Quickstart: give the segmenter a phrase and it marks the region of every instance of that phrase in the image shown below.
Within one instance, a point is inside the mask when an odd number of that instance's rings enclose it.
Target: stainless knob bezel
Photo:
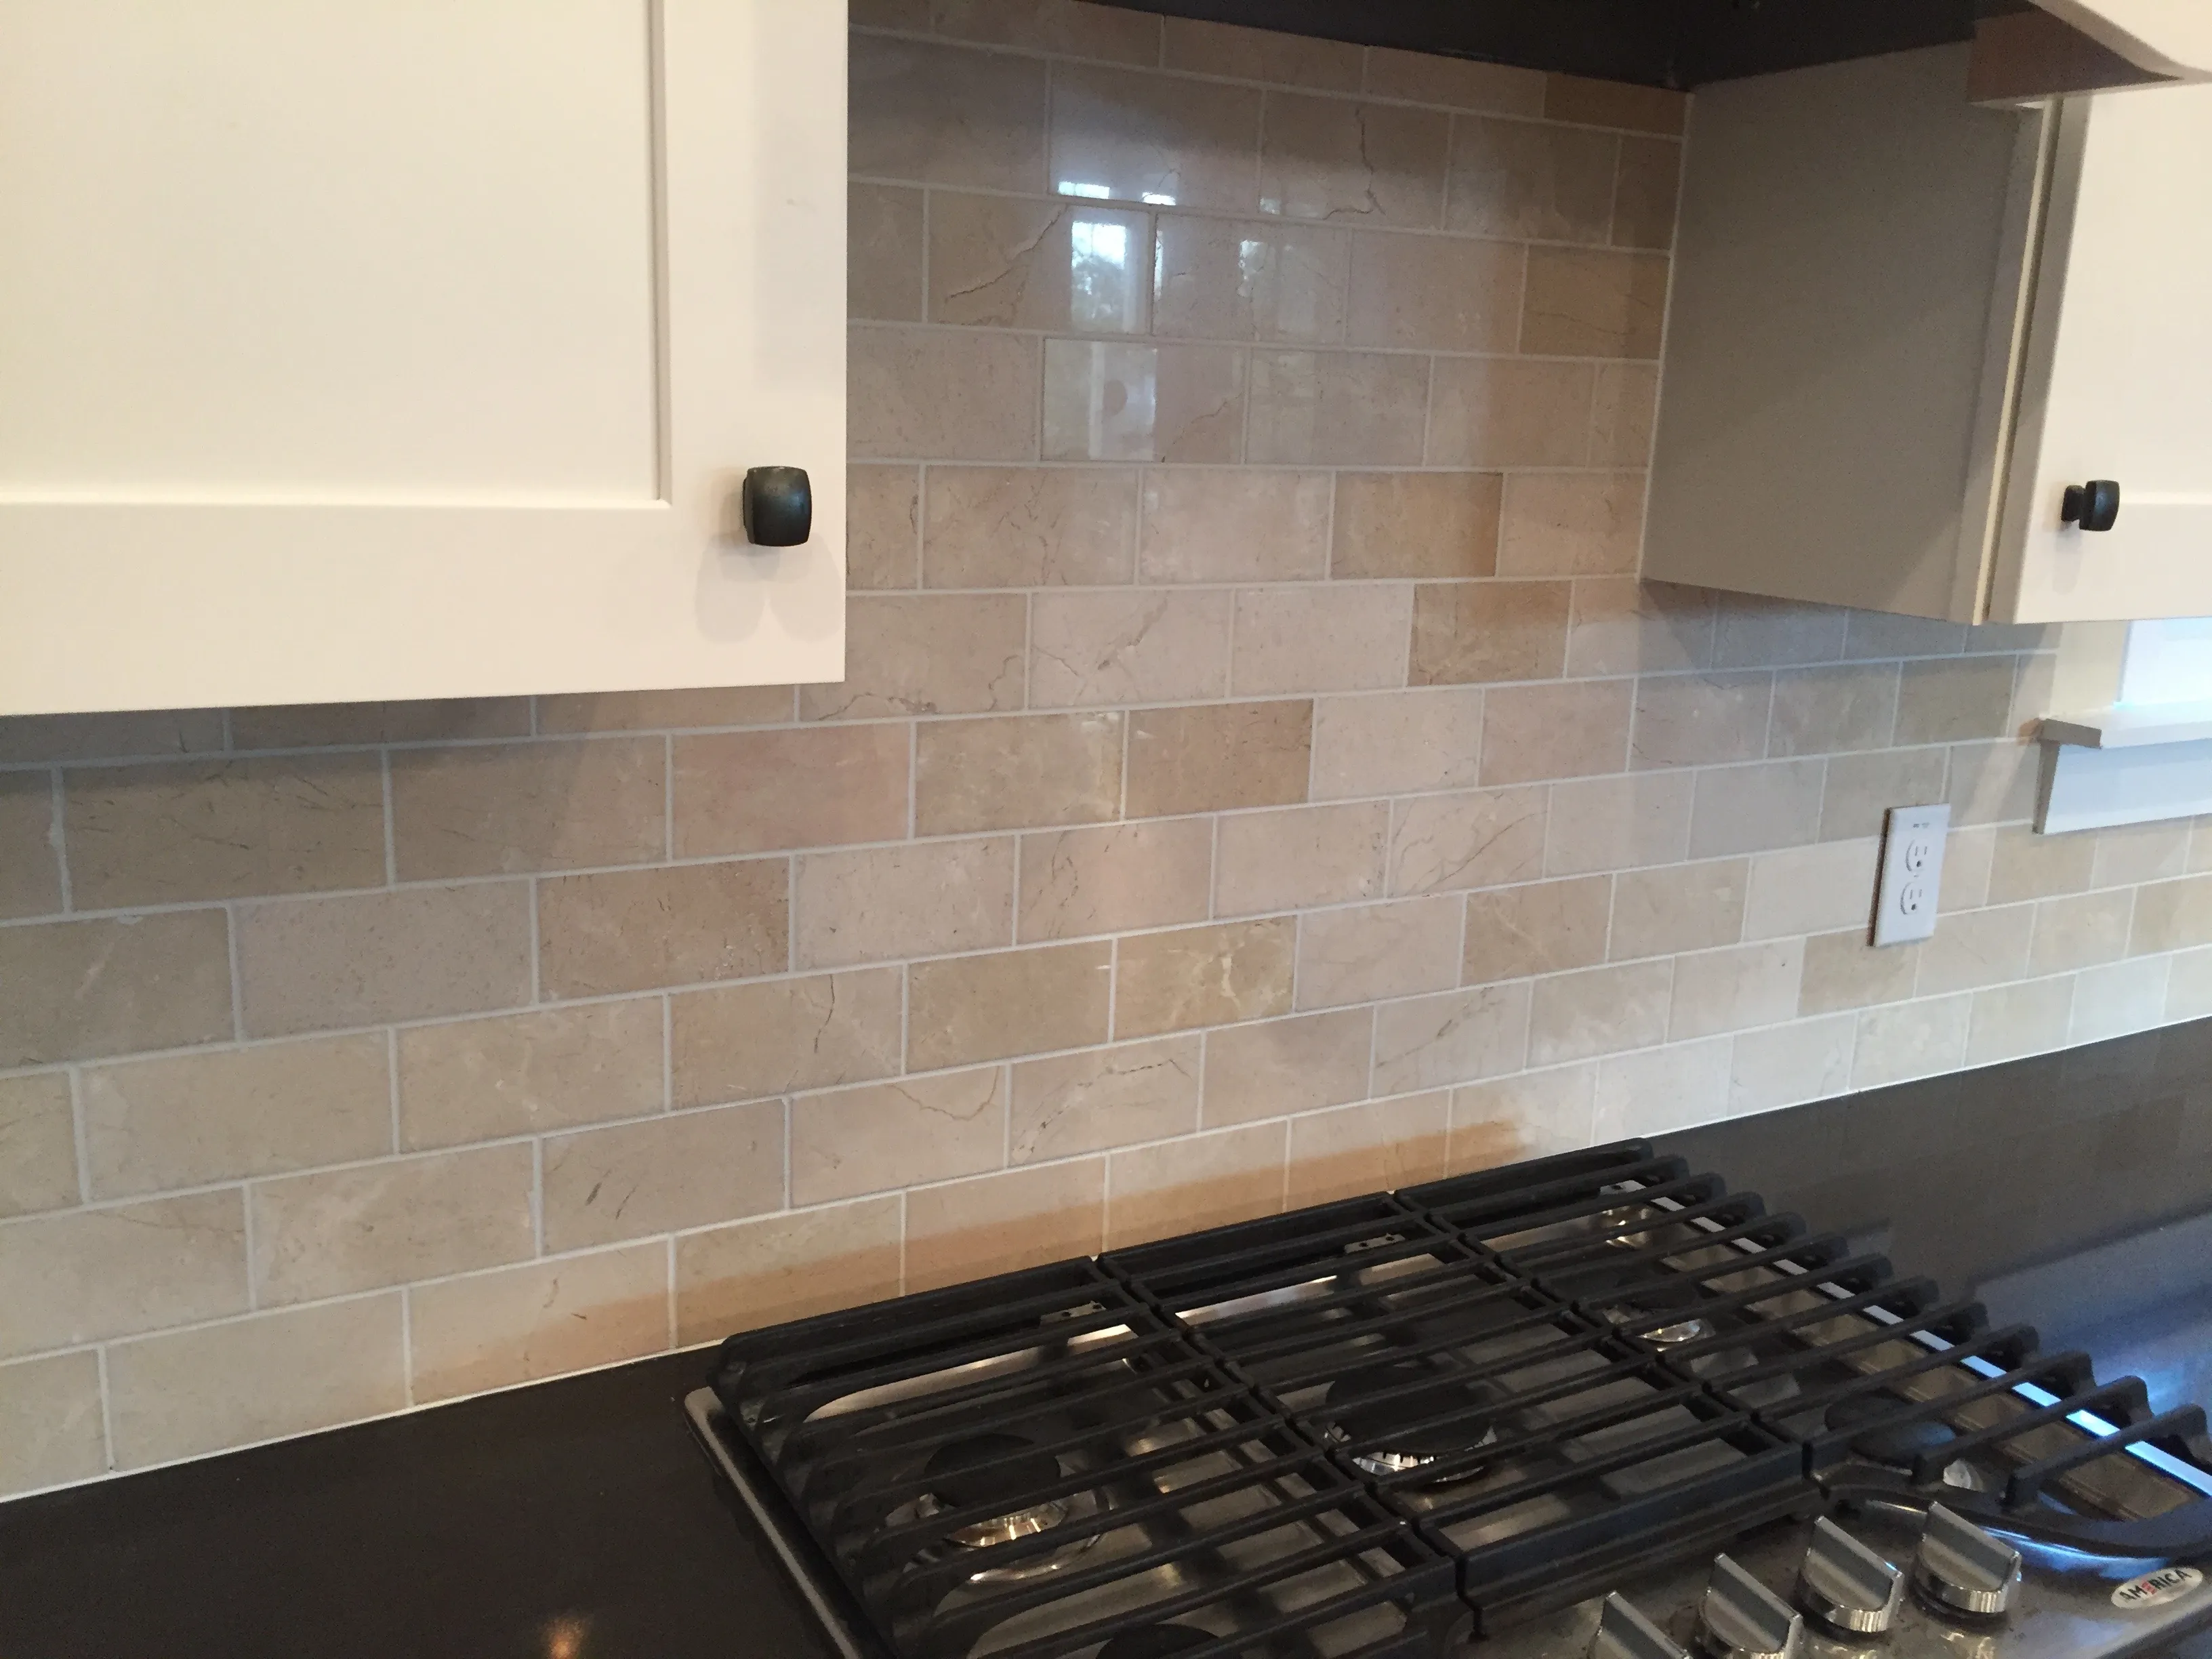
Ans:
[[[2008,1611],[2021,1580],[2021,1553],[1939,1503],[1929,1506],[1926,1527],[1914,1559],[1912,1580],[1916,1590],[1934,1611],[1981,1619],[1995,1618]]]
[[[1796,1598],[1801,1608],[1824,1625],[1856,1635],[1881,1635],[1892,1628],[1905,1590],[1905,1577],[1900,1570],[1825,1517],[1817,1520],[1800,1571]]]
[[[1699,1607],[1696,1647],[1708,1659],[1796,1659],[1802,1646],[1803,1620],[1794,1609],[1728,1555],[1717,1557],[1711,1580]]]

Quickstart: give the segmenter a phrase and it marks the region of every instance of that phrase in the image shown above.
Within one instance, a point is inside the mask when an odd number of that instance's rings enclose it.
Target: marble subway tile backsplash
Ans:
[[[1644,586],[1635,580],[1685,104],[1669,94],[1054,0],[854,0],[848,678],[840,684],[0,720],[0,1492],[62,1484],[597,1365],[836,1306],[1622,1134],[1657,1131],[2212,1012],[2212,823],[2032,837],[2033,754],[2020,733],[2053,661],[2049,638]],[[1864,940],[1882,808],[1952,804],[1942,929],[1928,945],[1876,952]]]

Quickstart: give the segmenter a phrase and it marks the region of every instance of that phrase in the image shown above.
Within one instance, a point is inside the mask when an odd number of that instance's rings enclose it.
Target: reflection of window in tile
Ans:
[[[1094,215],[1076,217],[1070,225],[1070,324],[1075,329],[1140,332],[1145,324],[1143,245],[1149,225],[1145,215]]]
[[[1046,345],[1044,453],[1052,459],[1148,459],[1153,458],[1158,353],[1150,346],[1051,339]]]
[[[1140,199],[1148,205],[1172,207],[1177,204],[1175,195],[1147,191],[1141,193]]]
[[[1056,185],[1056,194],[1092,199],[1106,199],[1111,197],[1110,188],[1107,185],[1066,180],[1062,180]]]

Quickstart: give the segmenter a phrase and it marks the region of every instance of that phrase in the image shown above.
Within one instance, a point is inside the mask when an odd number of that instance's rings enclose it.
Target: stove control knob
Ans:
[[[1619,1595],[1609,1595],[1603,1602],[1596,1633],[1588,1659],[1688,1659],[1683,1649]]]
[[[1796,1593],[1797,1605],[1818,1621],[1835,1630],[1856,1635],[1879,1635],[1890,1630],[1905,1589],[1904,1577],[1899,1569],[1824,1517],[1815,1522],[1813,1537],[1802,1566]]]
[[[1698,1649],[1710,1659],[1796,1659],[1802,1644],[1803,1620],[1793,1609],[1726,1554],[1717,1557],[1699,1613],[1697,1636]]]
[[[2008,1610],[2021,1577],[2021,1553],[1938,1503],[1929,1507],[1926,1527],[1914,1561],[1911,1577],[1916,1589],[1933,1610],[1949,1614],[1992,1618]]]

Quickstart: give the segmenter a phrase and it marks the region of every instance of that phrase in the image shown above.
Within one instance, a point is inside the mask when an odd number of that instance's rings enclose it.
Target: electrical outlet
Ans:
[[[1873,945],[1882,946],[1927,939],[1936,930],[1944,850],[1950,815],[1948,805],[1888,809],[1874,923]]]

